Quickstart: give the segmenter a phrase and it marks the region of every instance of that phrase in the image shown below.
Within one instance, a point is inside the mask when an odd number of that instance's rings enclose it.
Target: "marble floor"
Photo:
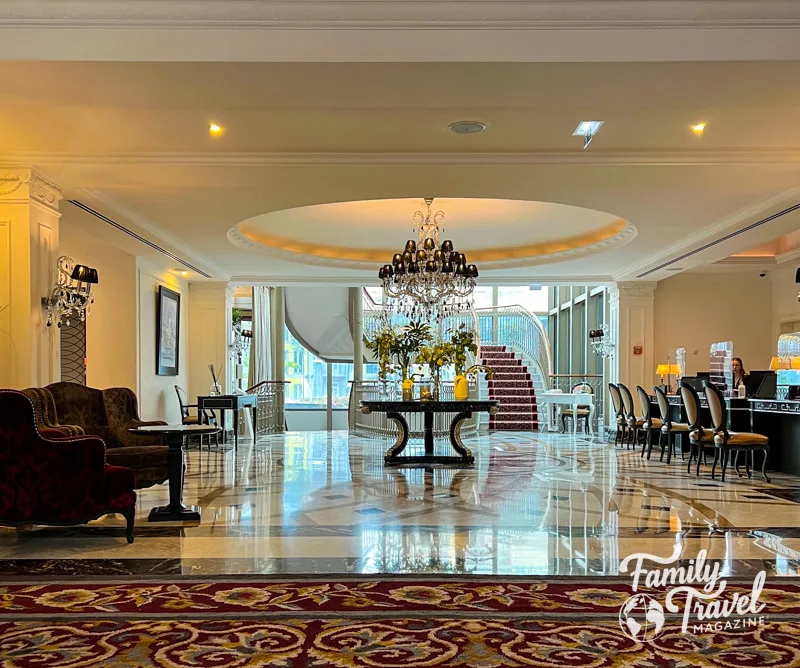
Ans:
[[[621,558],[638,551],[668,557],[678,542],[687,561],[705,548],[710,558],[721,562],[724,575],[748,575],[765,568],[769,575],[800,576],[800,478],[775,475],[770,485],[760,477],[711,481],[708,467],[700,478],[688,474],[680,458],[669,465],[585,436],[500,432],[468,439],[477,461],[473,469],[410,468],[388,469],[381,461],[390,441],[352,436],[345,432],[294,432],[241,443],[236,453],[228,445],[210,451],[188,450],[184,502],[202,508],[202,522],[192,525],[147,522],[149,510],[168,501],[166,484],[139,492],[135,542],[129,546],[123,537],[121,517],[109,517],[79,528],[0,529],[0,573],[8,576],[41,574],[82,575],[344,574],[383,573],[599,576],[618,575]]]

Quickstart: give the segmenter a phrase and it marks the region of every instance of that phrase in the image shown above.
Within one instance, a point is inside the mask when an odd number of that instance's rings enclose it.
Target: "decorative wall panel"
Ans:
[[[60,330],[61,340],[60,348],[61,354],[61,380],[86,385],[86,322],[74,317],[70,322],[70,326],[64,324]]]

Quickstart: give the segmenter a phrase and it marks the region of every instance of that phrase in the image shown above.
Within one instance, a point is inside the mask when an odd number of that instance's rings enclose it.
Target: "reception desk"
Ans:
[[[735,431],[751,431],[750,410],[750,400],[736,397],[725,399],[728,411],[728,429]],[[676,395],[668,395],[667,399],[670,405],[670,417],[673,422],[687,422],[686,416],[681,397]],[[700,393],[700,414],[701,424],[705,426],[711,426],[711,420],[706,397]],[[653,416],[660,417],[660,411],[655,397],[651,397],[651,411]]]
[[[748,430],[766,435],[770,442],[770,452],[768,468],[772,470],[795,475],[800,475],[800,400],[749,399],[750,407],[751,423]]]

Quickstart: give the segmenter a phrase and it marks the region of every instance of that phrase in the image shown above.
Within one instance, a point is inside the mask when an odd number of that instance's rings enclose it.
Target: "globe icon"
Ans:
[[[620,610],[619,617],[620,627],[627,636],[636,641],[648,641],[657,638],[663,630],[665,619],[662,605],[656,600],[646,594],[636,594],[625,601]]]

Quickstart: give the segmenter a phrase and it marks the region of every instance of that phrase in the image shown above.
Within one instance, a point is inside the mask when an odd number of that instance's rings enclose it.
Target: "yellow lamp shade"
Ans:
[[[668,373],[672,375],[678,375],[681,373],[680,366],[676,364],[670,364]]]
[[[787,369],[789,368],[789,364],[787,360],[776,357],[772,357],[770,362],[769,369],[774,371]]]
[[[669,365],[667,364],[659,364],[657,367],[656,374],[660,376],[668,375],[669,371]]]

